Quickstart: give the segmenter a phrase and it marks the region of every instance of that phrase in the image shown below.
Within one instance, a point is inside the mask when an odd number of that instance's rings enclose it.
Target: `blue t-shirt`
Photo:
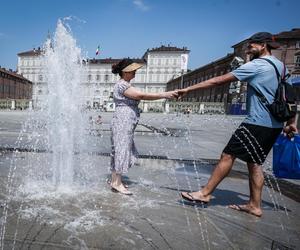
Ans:
[[[264,60],[258,59],[253,60],[244,64],[235,70],[231,72],[238,80],[248,82],[247,91],[247,101],[246,106],[247,112],[247,116],[244,121],[246,123],[273,128],[279,128],[283,127],[283,123],[276,121],[274,117],[270,113],[266,105],[257,95],[256,90],[266,98],[269,104],[273,102],[278,85],[278,79],[274,67],[268,62]],[[284,64],[275,57],[273,56],[263,56],[272,61],[276,66],[281,75],[283,71]],[[287,69],[286,72],[287,75]]]

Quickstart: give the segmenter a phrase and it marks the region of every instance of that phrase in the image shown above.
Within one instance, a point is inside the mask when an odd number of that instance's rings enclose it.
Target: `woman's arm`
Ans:
[[[157,93],[148,93],[142,92],[133,87],[129,87],[124,93],[125,96],[132,99],[139,100],[153,100],[164,99],[164,98],[168,99],[177,98],[178,96],[178,94],[176,90],[174,91],[165,92]]]

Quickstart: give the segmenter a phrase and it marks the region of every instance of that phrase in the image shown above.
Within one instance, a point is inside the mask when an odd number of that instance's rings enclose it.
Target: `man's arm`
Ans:
[[[232,73],[228,73],[221,76],[211,78],[211,79],[201,82],[189,87],[182,89],[178,90],[178,93],[180,96],[181,97],[185,95],[189,92],[200,89],[209,88],[218,85],[223,85],[223,84],[238,80]]]
[[[233,74],[229,73],[223,75],[222,76],[214,77],[210,79],[199,83],[194,85],[187,88],[188,90],[188,92],[199,89],[204,88],[208,88],[212,87],[216,85],[221,85],[230,82],[238,80]]]

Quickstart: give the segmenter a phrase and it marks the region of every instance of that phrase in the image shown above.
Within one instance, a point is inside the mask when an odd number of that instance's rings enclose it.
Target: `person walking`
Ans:
[[[269,111],[266,105],[266,102],[261,99],[262,95],[267,101],[268,104],[273,102],[278,85],[278,80],[274,65],[279,72],[286,72],[284,64],[271,54],[271,50],[279,47],[279,44],[274,41],[272,34],[265,32],[260,32],[255,34],[248,39],[248,45],[246,53],[250,55],[250,61],[244,64],[231,72],[221,76],[215,77],[184,89],[178,91],[180,98],[188,93],[199,89],[208,88],[236,81],[245,81],[248,83],[247,92],[247,104],[246,102],[247,115],[245,119],[233,134],[227,145],[222,152],[220,159],[207,183],[201,190],[194,192],[182,192],[181,195],[183,199],[196,202],[202,202],[206,203],[210,201],[212,193],[221,181],[227,176],[231,169],[236,158],[243,160],[247,163],[249,174],[249,182],[250,194],[249,201],[245,204],[235,204],[228,206],[238,211],[242,211],[259,217],[262,215],[261,202],[261,198],[264,181],[262,166],[276,139],[281,132],[284,124],[276,120]],[[285,124],[284,133],[297,132],[297,130],[294,117]]]
[[[134,141],[134,132],[139,120],[140,114],[138,107],[140,100],[174,99],[178,97],[177,91],[173,91],[158,93],[145,93],[140,91],[131,85],[130,81],[135,77],[136,71],[144,65],[136,63],[130,59],[124,59],[112,66],[112,73],[120,75],[120,79],[114,86],[113,98],[115,103],[116,108],[111,123],[111,132],[112,130],[111,139],[112,144],[111,161],[111,178],[110,185],[113,191],[127,195],[131,195],[132,193],[122,181],[122,174],[126,173],[130,167],[134,164],[137,156],[137,152]]]

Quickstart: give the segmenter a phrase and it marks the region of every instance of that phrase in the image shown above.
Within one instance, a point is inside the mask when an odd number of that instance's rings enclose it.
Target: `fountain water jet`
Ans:
[[[57,188],[68,187],[73,184],[74,170],[74,154],[81,151],[81,144],[84,143],[84,134],[85,121],[81,110],[84,105],[82,77],[85,76],[82,61],[80,48],[76,44],[76,40],[72,37],[70,29],[59,19],[53,40],[48,39],[44,47],[44,53],[42,58],[42,62],[44,70],[44,79],[47,84],[48,90],[41,103],[42,111],[46,113],[46,127],[48,134],[48,145],[49,149],[52,153],[50,158],[52,173],[52,177],[53,183]]]

